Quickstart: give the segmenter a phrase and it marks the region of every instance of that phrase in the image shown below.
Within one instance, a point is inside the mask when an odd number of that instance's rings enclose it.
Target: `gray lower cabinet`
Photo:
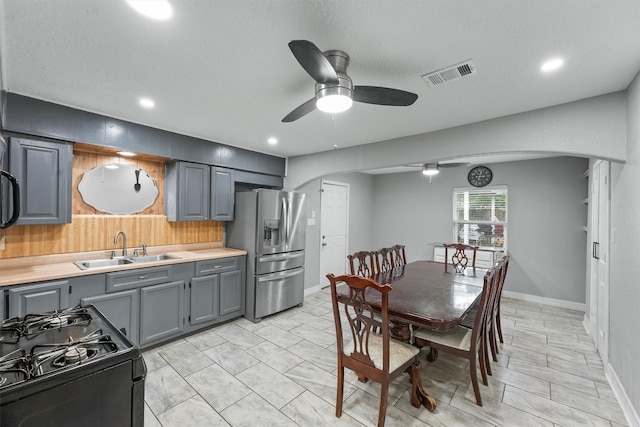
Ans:
[[[27,314],[37,314],[50,311],[68,308],[69,302],[69,280],[61,280],[59,281],[45,282],[13,288],[8,290],[8,302],[9,304],[8,317],[21,317]]]
[[[220,314],[218,299],[220,284],[220,279],[219,275],[210,275],[212,276],[196,277],[191,280],[190,291],[190,315],[189,320],[191,325],[197,325],[214,321],[218,319]]]
[[[11,137],[10,144],[9,169],[21,185],[20,198],[20,214],[17,224],[22,225],[71,223],[72,154],[72,145],[68,143]]]
[[[8,304],[8,312],[2,313],[4,304],[0,304],[0,319],[41,313],[65,308],[79,304],[86,306],[93,304],[119,329],[124,329],[126,334],[133,343],[142,347],[157,344],[185,333],[244,315],[245,307],[245,278],[246,256],[239,256],[193,262],[117,271],[85,276],[72,277],[67,280],[52,281],[15,286],[4,291]]]
[[[125,291],[84,298],[79,301],[83,307],[92,304],[100,310],[118,329],[124,330],[125,334],[133,343],[138,344],[139,340],[138,338],[139,298],[139,292],[137,289]]]
[[[242,286],[242,273],[239,269],[235,271],[220,273],[220,316],[226,316],[235,314],[244,315],[244,286]]]
[[[195,275],[190,284],[190,302],[189,321],[190,325],[201,325],[215,321],[224,321],[244,314],[244,281],[245,257],[231,257],[225,258],[201,261],[195,262]]]
[[[140,339],[139,344],[142,346],[153,342],[162,340],[182,333],[184,329],[184,291],[185,285],[183,281],[177,281],[168,283],[144,287],[140,289],[140,305],[141,309],[140,326]]]

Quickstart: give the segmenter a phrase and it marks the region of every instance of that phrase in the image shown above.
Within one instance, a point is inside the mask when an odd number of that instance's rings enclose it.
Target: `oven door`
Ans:
[[[9,403],[2,402],[0,409],[0,419],[2,426],[23,427],[75,427],[79,426],[106,427],[143,427],[144,421],[144,392],[143,379],[132,381],[132,373],[135,369],[132,365],[132,360],[124,362],[67,382],[53,386]],[[29,388],[29,380],[20,386]]]

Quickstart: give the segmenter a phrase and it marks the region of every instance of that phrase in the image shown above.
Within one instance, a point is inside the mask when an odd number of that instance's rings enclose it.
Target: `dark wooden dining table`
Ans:
[[[437,331],[447,331],[455,328],[469,312],[482,293],[483,281],[487,269],[468,267],[461,272],[456,272],[450,265],[446,271],[443,263],[422,260],[409,263],[386,272],[375,274],[371,278],[382,284],[388,283],[393,286],[393,290],[388,294],[389,314],[391,320],[394,324],[394,338],[410,342],[410,326],[421,327]],[[368,300],[375,308],[381,299],[372,293]]]
[[[393,285],[393,289],[388,295],[389,320],[392,325],[391,333],[394,338],[411,343],[411,328],[422,327],[437,331],[447,331],[455,328],[469,312],[476,301],[481,297],[486,269],[469,267],[458,273],[451,265],[445,270],[445,264],[431,261],[416,261],[370,277],[380,283]],[[417,389],[417,396],[412,396],[412,401],[416,399],[432,412],[436,407],[435,400],[425,391],[420,383]],[[380,298],[378,293],[367,294],[367,300],[374,309],[380,309]],[[432,349],[427,359],[434,362],[437,357],[437,351]]]

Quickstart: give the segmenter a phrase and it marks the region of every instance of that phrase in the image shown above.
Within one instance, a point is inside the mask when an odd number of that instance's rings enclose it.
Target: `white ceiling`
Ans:
[[[368,143],[427,132],[554,105],[625,89],[640,69],[640,0],[444,0],[436,1],[414,0],[263,0],[172,0],[175,15],[168,21],[153,21],[138,14],[122,0],[0,0],[0,36],[1,86],[5,90],[188,135],[283,156],[293,156]],[[312,40],[321,50],[340,49],[351,55],[350,75],[355,85],[385,86],[418,93],[419,98],[411,107],[390,107],[355,103],[351,110],[335,116],[315,111],[292,123],[281,123],[283,116],[314,95],[314,83],[292,55],[286,43],[294,39]],[[472,58],[478,74],[432,88],[420,76]],[[558,56],[565,58],[565,66],[557,73],[545,75],[538,70],[543,60]],[[157,107],[149,111],[139,107],[136,100],[143,96],[154,98]],[[268,136],[279,139],[278,145],[267,145]]]

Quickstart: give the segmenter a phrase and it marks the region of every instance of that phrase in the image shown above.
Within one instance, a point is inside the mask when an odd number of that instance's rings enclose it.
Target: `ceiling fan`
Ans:
[[[293,40],[288,44],[293,54],[303,68],[316,82],[315,89],[316,95],[311,99],[296,108],[283,118],[281,122],[292,122],[302,117],[317,108],[323,111],[335,113],[345,111],[352,106],[353,101],[373,104],[393,106],[408,106],[413,104],[419,95],[413,93],[395,89],[373,86],[354,86],[346,72],[350,59],[346,52],[339,50],[330,50],[323,53],[315,44],[306,40]]]
[[[471,165],[471,162],[456,162],[446,163],[433,162],[429,163],[425,163],[421,165],[410,165],[416,167],[421,167],[423,175],[432,176],[438,174],[440,168],[458,167],[462,167]]]

